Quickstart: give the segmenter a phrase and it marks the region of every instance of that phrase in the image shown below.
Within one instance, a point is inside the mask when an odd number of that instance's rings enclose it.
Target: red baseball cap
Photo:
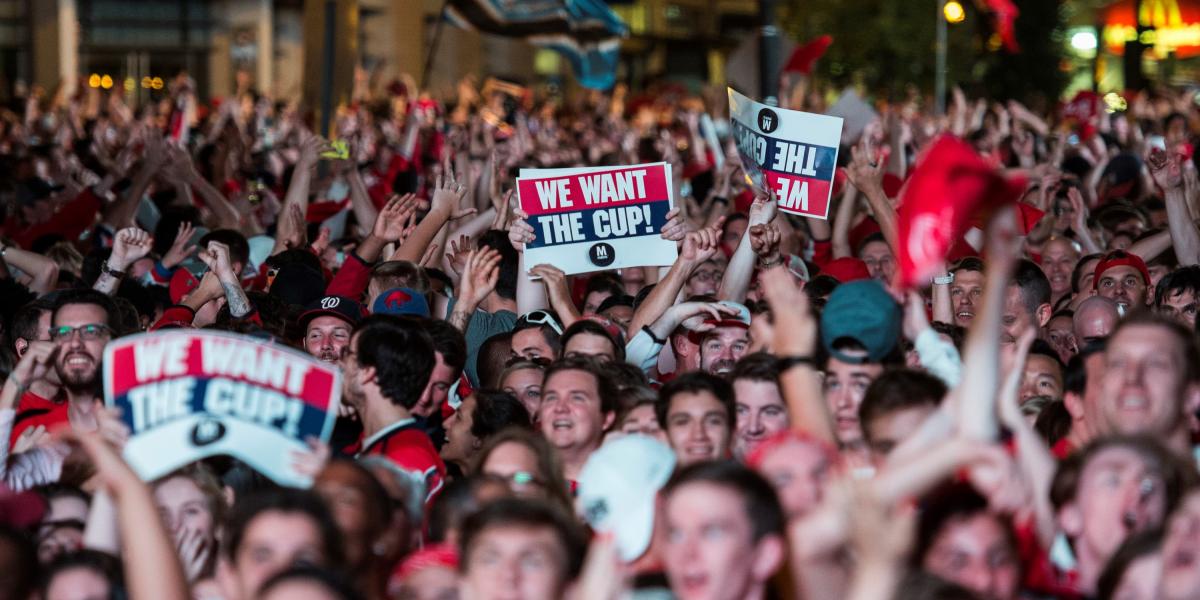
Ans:
[[[170,299],[173,304],[179,304],[185,296],[199,285],[199,279],[186,268],[180,267],[175,270],[170,280],[168,289]]]
[[[843,257],[832,260],[824,266],[820,274],[828,275],[836,279],[841,283],[847,283],[853,281],[871,278],[870,272],[866,264],[863,260],[852,257]]]
[[[1098,290],[1098,285],[1103,272],[1111,268],[1119,266],[1127,266],[1135,268],[1142,275],[1144,283],[1149,287],[1151,279],[1148,269],[1144,261],[1136,255],[1122,250],[1114,250],[1105,255],[1097,264],[1094,274],[1093,288]]]

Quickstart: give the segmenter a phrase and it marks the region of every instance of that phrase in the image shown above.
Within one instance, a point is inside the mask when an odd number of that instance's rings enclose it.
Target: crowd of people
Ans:
[[[438,100],[401,81],[338,110],[329,138],[314,134],[311,112],[246,90],[221,102],[198,103],[185,75],[160,103],[131,108],[119,91],[31,92],[0,112],[0,325],[0,368],[0,598],[74,600],[86,598],[575,599],[1092,598],[1135,600],[1200,598],[1200,485],[1194,454],[1200,406],[1200,350],[1194,330],[1200,287],[1200,188],[1193,144],[1200,132],[1200,110],[1191,95],[1164,89],[1131,95],[1126,110],[1066,119],[1058,109],[969,99],[957,89],[940,117],[922,98],[876,103],[881,116],[841,148],[829,220],[788,215],[740,170],[723,97],[664,86],[636,95],[621,87],[564,101],[510,85],[461,83],[453,97]],[[120,336],[182,328],[218,329],[301,350],[340,369],[342,388],[334,433],[290,457],[311,488],[285,488],[226,455],[196,462],[155,481],[142,481],[121,457],[130,431],[102,393],[104,348]],[[528,264],[522,250],[536,235],[513,190],[522,168],[625,165],[670,162],[675,202],[660,236],[679,245],[673,264],[567,275],[553,264]],[[944,135],[964,140],[999,173],[1028,182],[1019,202],[982,213],[929,280],[907,290],[899,286],[904,191],[926,148]],[[822,112],[823,95],[797,92],[787,107]]]

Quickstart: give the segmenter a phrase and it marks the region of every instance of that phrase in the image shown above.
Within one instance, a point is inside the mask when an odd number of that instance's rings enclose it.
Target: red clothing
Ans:
[[[92,192],[91,188],[86,188],[73,199],[65,204],[45,222],[24,227],[14,219],[10,217],[5,224],[5,232],[20,247],[27,249],[40,237],[49,234],[61,234],[70,242],[76,242],[82,233],[94,224],[96,216],[102,206],[102,200]]]
[[[346,257],[341,267],[328,284],[326,290],[326,295],[334,295],[346,297],[359,301],[366,290],[370,281],[371,267],[354,252],[350,252]]]
[[[21,396],[17,406],[13,428],[10,435],[9,446],[10,450],[20,435],[27,429],[38,426],[44,426],[48,431],[53,429],[57,426],[69,422],[67,407],[67,402],[56,402],[28,391]]]
[[[359,455],[375,455],[384,456],[395,465],[414,477],[422,480],[426,487],[426,504],[430,502],[443,487],[446,476],[446,468],[431,440],[416,424],[414,419],[409,418],[397,422],[371,436],[363,441],[363,448]]]
[[[1083,595],[1079,588],[1079,577],[1076,571],[1062,572],[1051,562],[1048,551],[1039,543],[1033,522],[1014,523],[1013,529],[1016,537],[1019,557],[1024,575],[1023,588],[1038,594],[1065,600],[1082,599]]]
[[[819,267],[824,268],[829,262],[833,260],[832,244],[830,240],[818,241],[814,240],[813,245],[813,253],[812,262]]]
[[[1055,443],[1051,450],[1052,453],[1055,458],[1060,461],[1066,459],[1075,449],[1067,437],[1063,437]]]

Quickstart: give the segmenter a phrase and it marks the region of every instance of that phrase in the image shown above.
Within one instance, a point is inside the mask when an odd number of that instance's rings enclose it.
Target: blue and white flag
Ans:
[[[596,89],[606,89],[614,86],[620,39],[628,34],[628,27],[602,0],[447,0],[445,17],[459,27],[507,37],[519,37],[537,46],[552,49],[560,53],[570,62],[581,85]]]

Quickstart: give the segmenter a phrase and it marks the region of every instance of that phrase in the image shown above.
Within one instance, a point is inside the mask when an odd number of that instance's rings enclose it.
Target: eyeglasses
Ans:
[[[77,331],[83,341],[94,341],[99,339],[111,337],[112,330],[104,324],[87,324],[78,327],[62,326],[50,329],[50,334],[51,340],[57,342],[65,341],[73,338]]]
[[[691,275],[690,279],[695,279],[705,283],[712,282],[720,282],[723,277],[724,272],[715,270],[711,271],[703,270],[705,271],[696,271]]]
[[[518,321],[518,326],[524,323],[528,323],[538,325],[544,325],[548,326],[561,336],[563,330],[555,318],[549,312],[542,310],[535,310],[522,315]]]

